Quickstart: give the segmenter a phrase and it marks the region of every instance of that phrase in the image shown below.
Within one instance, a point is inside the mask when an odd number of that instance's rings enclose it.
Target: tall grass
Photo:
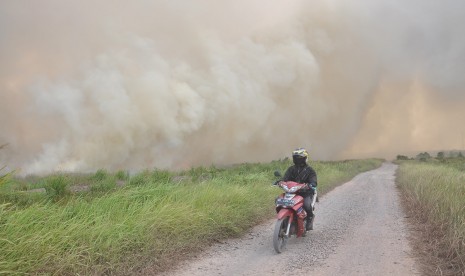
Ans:
[[[3,173],[2,175],[2,172],[5,168],[5,166],[0,165],[0,187],[1,187],[6,184],[7,184],[11,175],[11,173]],[[6,147],[5,143],[4,145],[0,145],[0,150],[1,150]]]
[[[463,161],[458,160],[458,162],[449,162],[445,163],[435,162],[418,162],[412,161],[406,162],[402,162],[398,172],[398,176],[397,180],[400,187],[407,195],[409,199],[419,211],[419,217],[439,233],[428,236],[428,242],[435,247],[430,253],[448,263],[442,268],[438,264],[438,269],[446,270],[449,268],[455,268],[454,273],[458,271],[465,273],[465,172],[463,169]]]
[[[10,175],[8,174],[0,174],[0,187],[6,184],[9,180]],[[1,173],[4,168],[0,168],[0,173]]]
[[[52,200],[45,194],[42,199],[35,199],[28,204],[18,206],[15,201],[3,200],[0,208],[0,274],[50,274],[55,275],[132,274],[149,265],[162,269],[177,259],[180,254],[188,254],[220,239],[237,236],[259,222],[271,218],[274,212],[273,199],[280,191],[270,185],[274,180],[273,171],[277,169],[283,171],[290,165],[288,161],[276,161],[268,164],[244,164],[227,168],[196,168],[180,173],[156,170],[142,172],[129,178],[126,186],[103,193],[96,193],[91,189],[87,194],[67,195],[60,200]],[[320,177],[319,186],[323,192],[362,171],[372,169],[380,165],[382,160],[353,160],[342,162],[312,162]],[[114,175],[100,171],[92,176],[96,182],[125,176],[120,171]],[[61,189],[63,179],[72,182],[71,178],[61,178],[57,185]]]

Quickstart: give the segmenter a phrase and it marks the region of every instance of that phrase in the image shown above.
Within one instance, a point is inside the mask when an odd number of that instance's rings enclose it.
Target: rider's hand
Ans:
[[[312,183],[308,183],[307,186],[309,190],[317,191],[316,190],[316,186],[312,185]]]

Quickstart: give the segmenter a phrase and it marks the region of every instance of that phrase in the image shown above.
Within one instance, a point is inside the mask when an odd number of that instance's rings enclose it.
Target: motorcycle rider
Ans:
[[[308,152],[303,148],[298,148],[292,152],[293,161],[294,165],[288,168],[282,180],[283,181],[292,181],[303,184],[307,184],[308,188],[309,189],[301,190],[297,193],[304,198],[304,209],[307,213],[307,219],[306,230],[313,230],[313,223],[315,215],[314,216],[312,204],[316,189],[317,185],[317,175],[315,171],[312,167],[307,164],[308,156]]]

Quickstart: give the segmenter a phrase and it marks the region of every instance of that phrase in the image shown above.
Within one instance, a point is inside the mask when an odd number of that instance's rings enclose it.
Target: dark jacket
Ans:
[[[282,180],[285,181],[293,181],[299,183],[303,183],[308,184],[310,189],[310,185],[311,186],[316,187],[317,185],[317,176],[315,170],[307,164],[300,166],[294,165],[288,168]],[[313,189],[308,190],[300,192],[300,194],[306,195],[307,194],[313,194]]]

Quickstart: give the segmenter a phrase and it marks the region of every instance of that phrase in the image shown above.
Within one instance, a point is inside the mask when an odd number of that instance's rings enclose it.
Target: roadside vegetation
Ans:
[[[2,175],[2,172],[5,168],[5,166],[2,166],[0,163],[0,187],[1,187],[7,183],[9,179],[10,174],[4,173]],[[5,145],[0,145],[0,150],[1,150],[7,146]]]
[[[291,164],[287,159],[264,164],[242,164],[227,168],[201,167],[179,172],[175,172],[153,169],[130,175],[126,171],[112,172],[99,170],[93,174],[63,174],[40,177],[29,176],[25,178],[0,177],[0,274],[94,275],[109,274],[127,275],[140,273],[149,269],[151,273],[161,270],[221,239],[239,236],[256,224],[271,218],[274,213],[274,199],[280,191],[271,185],[275,178],[272,173],[276,170],[283,172]],[[334,162],[310,162],[319,175],[319,190],[321,195],[357,174],[380,166],[383,160],[371,159]]]
[[[441,152],[435,157],[424,154],[415,160],[401,161],[397,177],[397,182],[403,193],[410,215],[414,217],[417,230],[421,235],[416,245],[426,261],[425,270],[428,275],[465,275],[465,159],[461,153],[452,157],[448,157]]]

